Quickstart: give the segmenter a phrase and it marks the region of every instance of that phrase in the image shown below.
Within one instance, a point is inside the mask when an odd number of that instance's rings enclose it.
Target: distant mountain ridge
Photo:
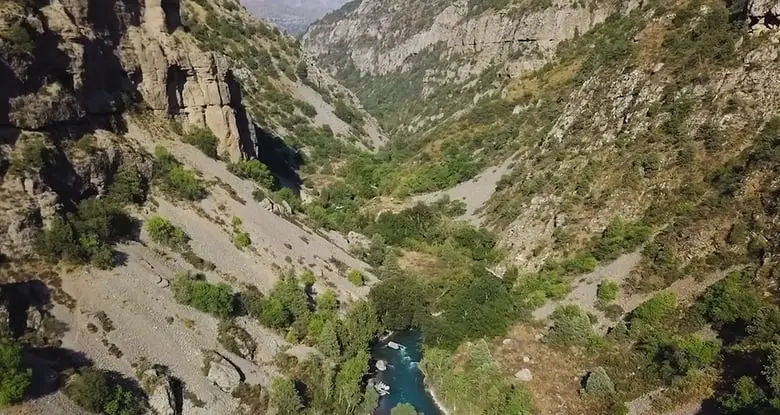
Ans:
[[[266,20],[294,35],[302,34],[308,27],[311,23],[343,5],[347,0],[242,0],[242,3],[253,13],[258,17]]]

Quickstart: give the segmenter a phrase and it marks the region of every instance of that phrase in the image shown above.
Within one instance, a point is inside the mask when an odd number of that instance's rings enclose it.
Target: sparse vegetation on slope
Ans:
[[[164,147],[157,147],[155,150],[154,181],[165,194],[175,199],[180,199],[194,201],[200,200],[206,197],[208,192],[204,186],[192,170],[187,169],[172,155]]]

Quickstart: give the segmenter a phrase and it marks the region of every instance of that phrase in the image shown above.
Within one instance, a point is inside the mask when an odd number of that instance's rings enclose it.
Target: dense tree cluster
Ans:
[[[451,351],[435,348],[427,349],[420,366],[446,404],[452,407],[458,407],[462,413],[481,413],[529,415],[535,412],[530,393],[520,385],[514,387],[501,375],[499,365],[493,358],[486,342],[482,340],[464,348],[457,360]]]

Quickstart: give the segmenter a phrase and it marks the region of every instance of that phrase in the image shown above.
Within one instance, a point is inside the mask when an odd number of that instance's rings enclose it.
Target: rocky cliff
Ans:
[[[0,5],[0,133],[2,137],[0,170],[4,174],[21,161],[32,165],[3,180],[0,191],[7,192],[9,208],[0,228],[5,230],[0,246],[8,252],[30,253],[32,237],[39,225],[89,195],[103,193],[120,165],[128,159],[149,174],[150,169],[132,147],[118,138],[126,131],[125,118],[130,113],[144,113],[182,127],[174,136],[198,127],[210,129],[217,138],[217,154],[232,161],[257,157],[267,164],[284,166],[285,172],[296,176],[298,151],[291,146],[344,139],[358,142],[368,136],[378,140],[381,135],[373,119],[363,112],[360,131],[337,116],[332,103],[343,99],[357,112],[358,101],[311,62],[305,63],[295,41],[251,17],[245,9],[229,7],[221,2],[196,2],[172,0],[122,1],[107,3],[76,0],[8,1]],[[74,149],[83,136],[98,149],[85,155]],[[311,136],[306,142],[299,138],[305,133]],[[315,129],[324,133],[315,136],[310,132]]]
[[[255,155],[257,145],[250,134],[249,122],[242,106],[238,89],[226,59],[218,54],[202,51],[183,34],[178,1],[151,0],[142,2],[124,1],[109,3],[55,0],[34,5],[17,2],[3,2],[2,26],[6,29],[3,38],[0,88],[5,108],[0,108],[0,124],[24,130],[43,130],[57,125],[118,116],[128,108],[142,103],[161,115],[180,117],[189,125],[210,128],[219,139],[220,152],[233,159]]]
[[[494,6],[485,2],[462,0],[454,2],[441,1],[429,2],[424,9],[412,1],[388,2],[366,0],[352,2],[312,25],[303,39],[305,50],[333,75],[353,89],[370,108],[384,113],[385,122],[392,118],[397,122],[424,124],[429,121],[417,116],[419,111],[406,112],[394,107],[404,105],[392,95],[383,106],[378,96],[383,84],[392,84],[394,89],[404,88],[404,99],[434,98],[429,107],[444,107],[443,102],[455,98],[461,108],[484,95],[491,83],[503,77],[516,77],[542,66],[552,58],[559,43],[585,32],[614,12],[620,10],[629,10],[636,5],[607,1],[597,1],[586,5],[578,1],[508,1]],[[423,104],[425,116],[440,117],[451,114],[451,111],[430,108]],[[436,95],[445,89],[450,92],[440,101]],[[449,94],[458,88],[459,94]]]

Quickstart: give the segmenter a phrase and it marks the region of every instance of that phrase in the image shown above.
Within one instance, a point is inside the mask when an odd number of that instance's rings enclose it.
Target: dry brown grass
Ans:
[[[361,210],[366,213],[371,213],[377,215],[386,212],[397,213],[409,207],[407,203],[388,196],[380,196],[367,201],[363,206]]]
[[[514,374],[525,367],[531,370],[534,379],[524,384],[532,394],[539,414],[584,414],[599,413],[593,411],[593,403],[581,397],[579,392],[581,377],[588,371],[578,363],[578,352],[554,350],[540,341],[542,330],[528,325],[517,325],[509,331],[505,338],[510,340],[506,345],[500,337],[495,341],[492,348],[494,356],[501,365],[502,371],[516,382],[521,382],[513,378]],[[529,358],[529,362],[524,362],[524,358]]]
[[[440,260],[436,256],[426,253],[414,251],[404,250],[402,255],[399,259],[399,264],[401,268],[405,270],[421,276],[431,276],[439,274],[444,267]]]
[[[648,68],[652,68],[656,64],[663,61],[663,41],[666,33],[666,29],[663,23],[658,21],[652,21],[635,37],[639,40],[636,47],[637,53],[634,60],[639,64]]]
[[[515,100],[527,95],[532,95],[535,99],[542,92],[555,89],[568,83],[580,69],[581,61],[577,60],[564,65],[558,65],[551,71],[544,73],[544,77],[542,78],[533,74],[523,77],[511,80],[507,86],[506,89],[508,99]]]

